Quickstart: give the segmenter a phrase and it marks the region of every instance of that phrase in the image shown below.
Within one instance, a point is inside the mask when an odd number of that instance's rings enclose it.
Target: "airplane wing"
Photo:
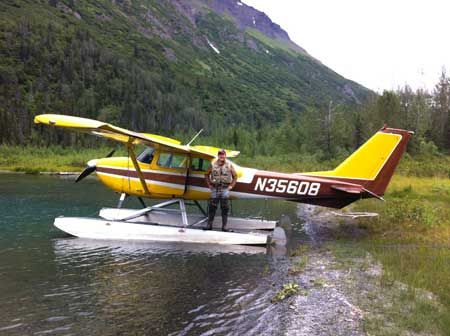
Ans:
[[[125,143],[142,144],[150,146],[188,154],[191,153],[200,154],[211,158],[215,158],[219,149],[214,147],[204,146],[190,146],[182,145],[180,141],[154,134],[133,132],[104,122],[85,118],[64,115],[52,114],[43,114],[35,117],[34,122],[37,124],[43,124],[51,126],[65,128],[77,131],[91,134]],[[234,157],[238,155],[239,151],[226,150],[227,156]]]
[[[191,152],[198,154],[201,154],[209,156],[213,158],[217,156],[217,154],[220,149],[220,148],[209,146],[196,145],[194,146],[189,146]],[[226,153],[229,158],[237,157],[240,153],[239,151],[230,150],[226,149]]]

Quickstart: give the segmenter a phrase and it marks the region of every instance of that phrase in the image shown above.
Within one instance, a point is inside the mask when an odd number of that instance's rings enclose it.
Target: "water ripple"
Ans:
[[[265,269],[272,259],[264,248],[255,247],[137,242],[111,242],[69,238],[52,226],[53,219],[59,215],[84,216],[110,204],[111,194],[95,182],[68,187],[68,181],[44,177],[21,176],[8,182],[9,177],[1,177],[1,184],[9,198],[0,198],[0,202],[6,209],[0,218],[2,230],[0,238],[0,287],[2,291],[2,304],[0,308],[0,334],[23,335],[69,334],[112,335],[145,333],[151,335],[245,334],[261,321],[270,309],[271,284],[265,280],[267,273]]]

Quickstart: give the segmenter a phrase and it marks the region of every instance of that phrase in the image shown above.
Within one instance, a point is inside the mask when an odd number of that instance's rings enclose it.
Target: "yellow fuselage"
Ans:
[[[198,157],[193,158],[186,156],[182,162],[177,166],[172,166],[163,162],[170,154],[162,151],[155,151],[153,158],[150,163],[145,163],[138,161],[139,167],[145,180],[149,194],[146,193],[140,180],[138,173],[134,167],[131,159],[127,157],[119,157],[105,158],[96,160],[96,173],[101,182],[107,187],[117,192],[135,196],[157,198],[161,199],[179,197],[186,199],[199,200],[204,200],[210,198],[210,191],[207,187],[205,177],[206,170],[211,165],[210,159]],[[234,164],[238,177],[243,177],[246,169],[238,166]],[[205,164],[201,167],[194,165],[199,160],[203,160]]]

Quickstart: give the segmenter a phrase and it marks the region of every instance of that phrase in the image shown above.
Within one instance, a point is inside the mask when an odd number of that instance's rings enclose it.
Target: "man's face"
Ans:
[[[226,155],[224,154],[219,154],[218,156],[218,160],[220,163],[224,163],[226,159]]]

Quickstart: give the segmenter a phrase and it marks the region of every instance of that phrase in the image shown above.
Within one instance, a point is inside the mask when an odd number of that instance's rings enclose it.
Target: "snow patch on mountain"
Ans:
[[[218,54],[220,54],[220,51],[210,42],[208,38],[206,38],[208,45]]]

